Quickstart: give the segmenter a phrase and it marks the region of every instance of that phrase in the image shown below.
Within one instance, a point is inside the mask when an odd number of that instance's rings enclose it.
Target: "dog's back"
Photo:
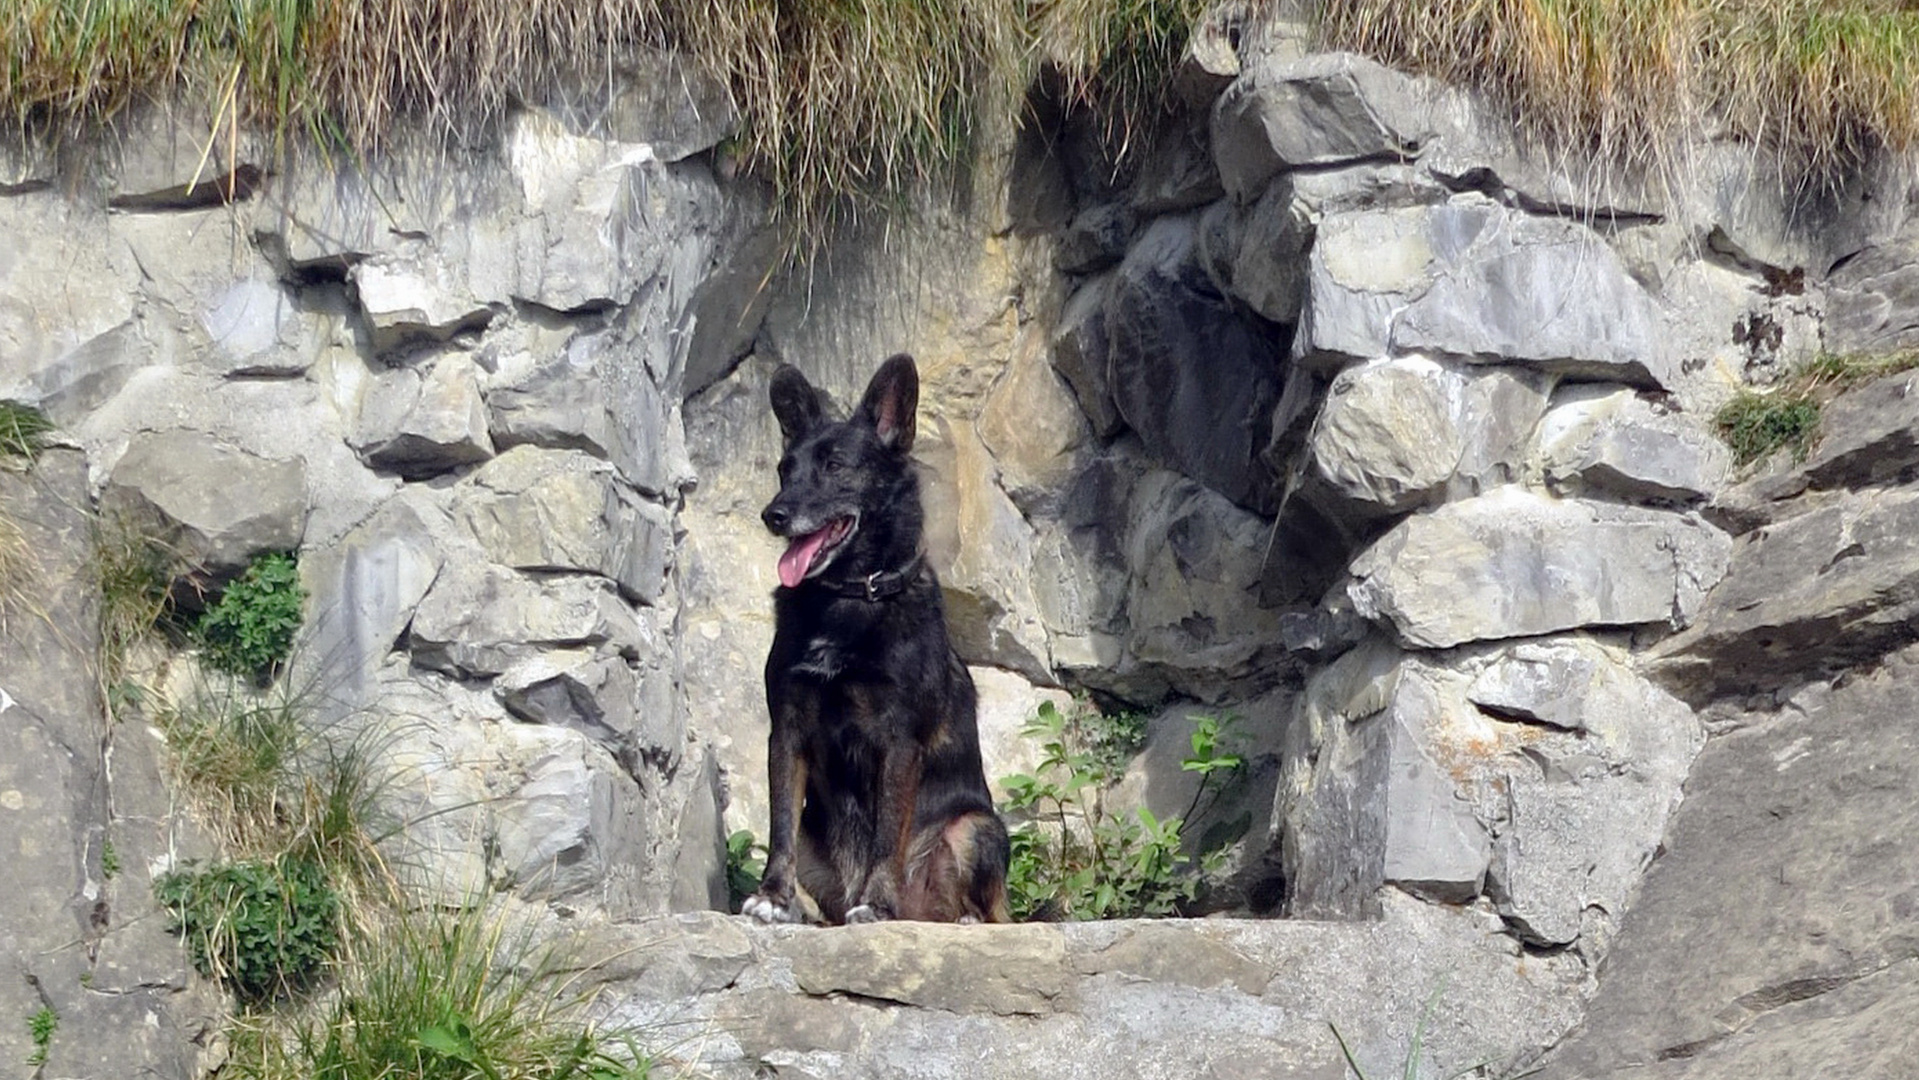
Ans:
[[[780,492],[762,515],[771,531],[790,540],[779,562],[775,636],[764,673],[772,722],[769,744],[771,823],[768,865],[762,888],[744,910],[766,920],[802,918],[801,886],[833,922],[889,918],[1004,921],[1007,835],[993,810],[978,747],[975,691],[970,677],[949,643],[939,584],[919,552],[922,515],[917,475],[909,457],[918,381],[910,359],[900,355],[881,366],[854,417],[842,422],[827,420],[824,401],[795,369],[781,368],[771,394],[786,440]]]

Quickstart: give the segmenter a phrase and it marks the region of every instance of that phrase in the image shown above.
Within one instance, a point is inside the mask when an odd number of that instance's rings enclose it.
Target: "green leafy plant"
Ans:
[[[238,675],[257,675],[272,670],[289,656],[301,621],[306,592],[300,583],[295,556],[290,553],[268,553],[255,557],[245,572],[225,589],[218,601],[206,610],[195,625],[195,636],[202,645],[204,658],[216,669]]]
[[[1007,815],[1013,819],[1008,887],[1009,903],[1016,918],[1048,917],[1090,919],[1172,915],[1195,898],[1211,858],[1196,861],[1183,852],[1182,827],[1210,793],[1241,768],[1242,758],[1223,749],[1223,737],[1231,722],[1204,716],[1196,723],[1191,754],[1181,767],[1199,774],[1200,782],[1185,818],[1162,819],[1140,806],[1130,816],[1110,813],[1105,806],[1106,789],[1116,782],[1143,739],[1144,721],[1136,715],[1110,720],[1083,702],[1064,712],[1048,701],[1021,732],[1040,741],[1041,758],[1036,772],[1003,778]]]
[[[274,861],[242,860],[166,873],[155,884],[156,897],[169,914],[169,930],[182,935],[195,968],[205,975],[221,979],[243,1000],[257,1002],[309,987],[317,980],[339,945],[340,899],[323,865],[308,859],[285,857]]]
[[[28,1065],[37,1069],[45,1064],[49,1055],[52,1038],[58,1028],[58,1016],[50,1006],[43,1005],[39,1010],[29,1016],[27,1021],[30,1038],[34,1048],[27,1061]]]
[[[555,1080],[642,1080],[649,1071],[648,1059],[630,1036],[594,1028],[582,1016],[589,999],[569,992],[575,970],[553,951],[532,948],[523,935],[509,934],[481,905],[456,911],[403,912],[384,921],[356,947],[354,964],[342,972],[340,991],[322,1008],[295,1015],[257,1015],[236,1037],[229,1066],[237,1076],[258,1080],[390,1080],[463,1080],[540,1077]]]
[[[730,911],[737,913],[745,899],[758,890],[764,870],[766,847],[758,843],[751,831],[742,829],[734,832],[727,839],[726,868]]]
[[[120,858],[116,848],[111,839],[103,840],[101,856],[101,871],[104,878],[110,880],[117,876],[122,868]]]
[[[0,459],[10,458],[33,459],[45,447],[45,436],[53,430],[53,425],[38,409],[16,402],[0,401]]]

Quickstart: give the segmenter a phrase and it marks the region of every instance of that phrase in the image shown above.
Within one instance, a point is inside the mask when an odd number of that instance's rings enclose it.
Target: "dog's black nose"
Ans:
[[[791,519],[789,514],[775,505],[769,505],[762,513],[763,522],[770,531],[776,534],[783,534]]]

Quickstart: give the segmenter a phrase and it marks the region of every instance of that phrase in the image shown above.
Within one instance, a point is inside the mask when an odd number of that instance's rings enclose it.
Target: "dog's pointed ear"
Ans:
[[[910,451],[915,437],[918,388],[917,372],[912,356],[902,353],[893,356],[883,363],[870,382],[863,396],[858,413],[859,418],[870,425],[888,447],[902,453]]]
[[[820,392],[812,386],[798,369],[788,364],[782,364],[773,375],[769,389],[769,397],[773,411],[781,427],[785,444],[790,446],[801,439],[824,420],[825,410]]]

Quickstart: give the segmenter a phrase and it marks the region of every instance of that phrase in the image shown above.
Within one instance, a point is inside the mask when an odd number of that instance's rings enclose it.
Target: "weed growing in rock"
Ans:
[[[52,423],[36,408],[15,402],[0,401],[0,459],[13,458],[32,460],[45,447],[45,438],[53,429]]]
[[[1446,981],[1443,977],[1424,1004],[1414,1030],[1400,1074],[1401,1080],[1418,1080],[1423,1074],[1421,1069],[1425,1036],[1432,1014],[1446,987]],[[1338,1027],[1330,1022],[1328,1024],[1348,1066],[1359,1080],[1371,1080]],[[1478,1072],[1491,1063],[1488,1059],[1448,1074],[1445,1080],[1454,1080]]]
[[[121,869],[121,862],[116,848],[110,838],[103,840],[101,856],[101,870],[103,877],[107,880],[111,880],[118,875]]]
[[[1778,385],[1764,391],[1744,389],[1714,415],[1715,427],[1741,466],[1757,462],[1782,449],[1789,449],[1795,461],[1803,461],[1818,440],[1823,406],[1833,398],[1872,379],[1919,366],[1919,350],[1882,355],[1864,356],[1821,355],[1792,373]]]
[[[45,1064],[49,1055],[52,1038],[58,1028],[58,1016],[51,1007],[43,1005],[39,1010],[29,1016],[27,1021],[30,1038],[34,1048],[26,1062],[29,1066],[37,1069]]]
[[[194,965],[203,975],[220,979],[243,1000],[255,1003],[305,988],[316,981],[339,945],[340,898],[323,866],[309,859],[285,857],[274,861],[238,860],[201,869],[191,867],[164,875],[155,884],[155,896],[169,914],[169,930],[182,936]]]
[[[733,833],[727,838],[726,869],[730,911],[737,914],[744,900],[758,890],[765,867],[766,847],[758,842],[751,831],[742,829]]]
[[[1206,716],[1197,721],[1190,755],[1181,767],[1200,774],[1200,783],[1185,818],[1159,819],[1142,805],[1129,817],[1108,812],[1104,797],[1143,742],[1144,718],[1134,715],[1108,719],[1084,702],[1065,711],[1045,702],[1021,733],[1040,740],[1042,755],[1037,772],[1004,778],[1008,815],[1015,819],[1008,887],[1009,903],[1016,918],[1097,919],[1171,915],[1193,900],[1214,859],[1203,856],[1198,867],[1182,850],[1182,826],[1201,805],[1201,800],[1241,768],[1242,758],[1223,749],[1223,737],[1232,722]]]
[[[229,584],[217,602],[207,609],[195,625],[194,636],[201,643],[205,660],[215,669],[233,674],[259,676],[276,668],[288,658],[301,622],[306,592],[300,583],[295,556],[291,553],[269,553],[256,556],[241,577]]]
[[[354,896],[365,893],[378,900],[388,899],[394,887],[376,845],[383,831],[379,808],[386,778],[373,734],[316,730],[310,714],[310,696],[280,685],[261,692],[229,681],[200,687],[178,702],[161,702],[152,718],[168,741],[170,770],[228,849],[271,860],[287,855],[327,867],[336,882]]]
[[[588,999],[569,992],[573,970],[551,951],[536,950],[478,906],[451,912],[401,913],[386,921],[357,948],[354,966],[342,972],[340,991],[325,1007],[296,1016],[255,1014],[235,1036],[229,1069],[250,1080],[381,1080],[398,1077],[444,1080],[520,1077],[576,1078],[580,1080],[643,1080],[650,1068],[632,1039],[594,1028],[581,1016]]]
[[[1715,416],[1715,427],[1731,449],[1737,462],[1743,466],[1762,459],[1782,448],[1789,448],[1795,461],[1805,459],[1818,432],[1821,404],[1809,394],[1782,389],[1764,394],[1748,390],[1741,393],[1722,407]]]
[[[110,715],[119,717],[138,707],[144,695],[130,675],[130,660],[135,649],[172,615],[171,588],[185,563],[177,551],[129,516],[106,515],[94,521],[92,567],[100,595],[101,673],[102,687]]]

